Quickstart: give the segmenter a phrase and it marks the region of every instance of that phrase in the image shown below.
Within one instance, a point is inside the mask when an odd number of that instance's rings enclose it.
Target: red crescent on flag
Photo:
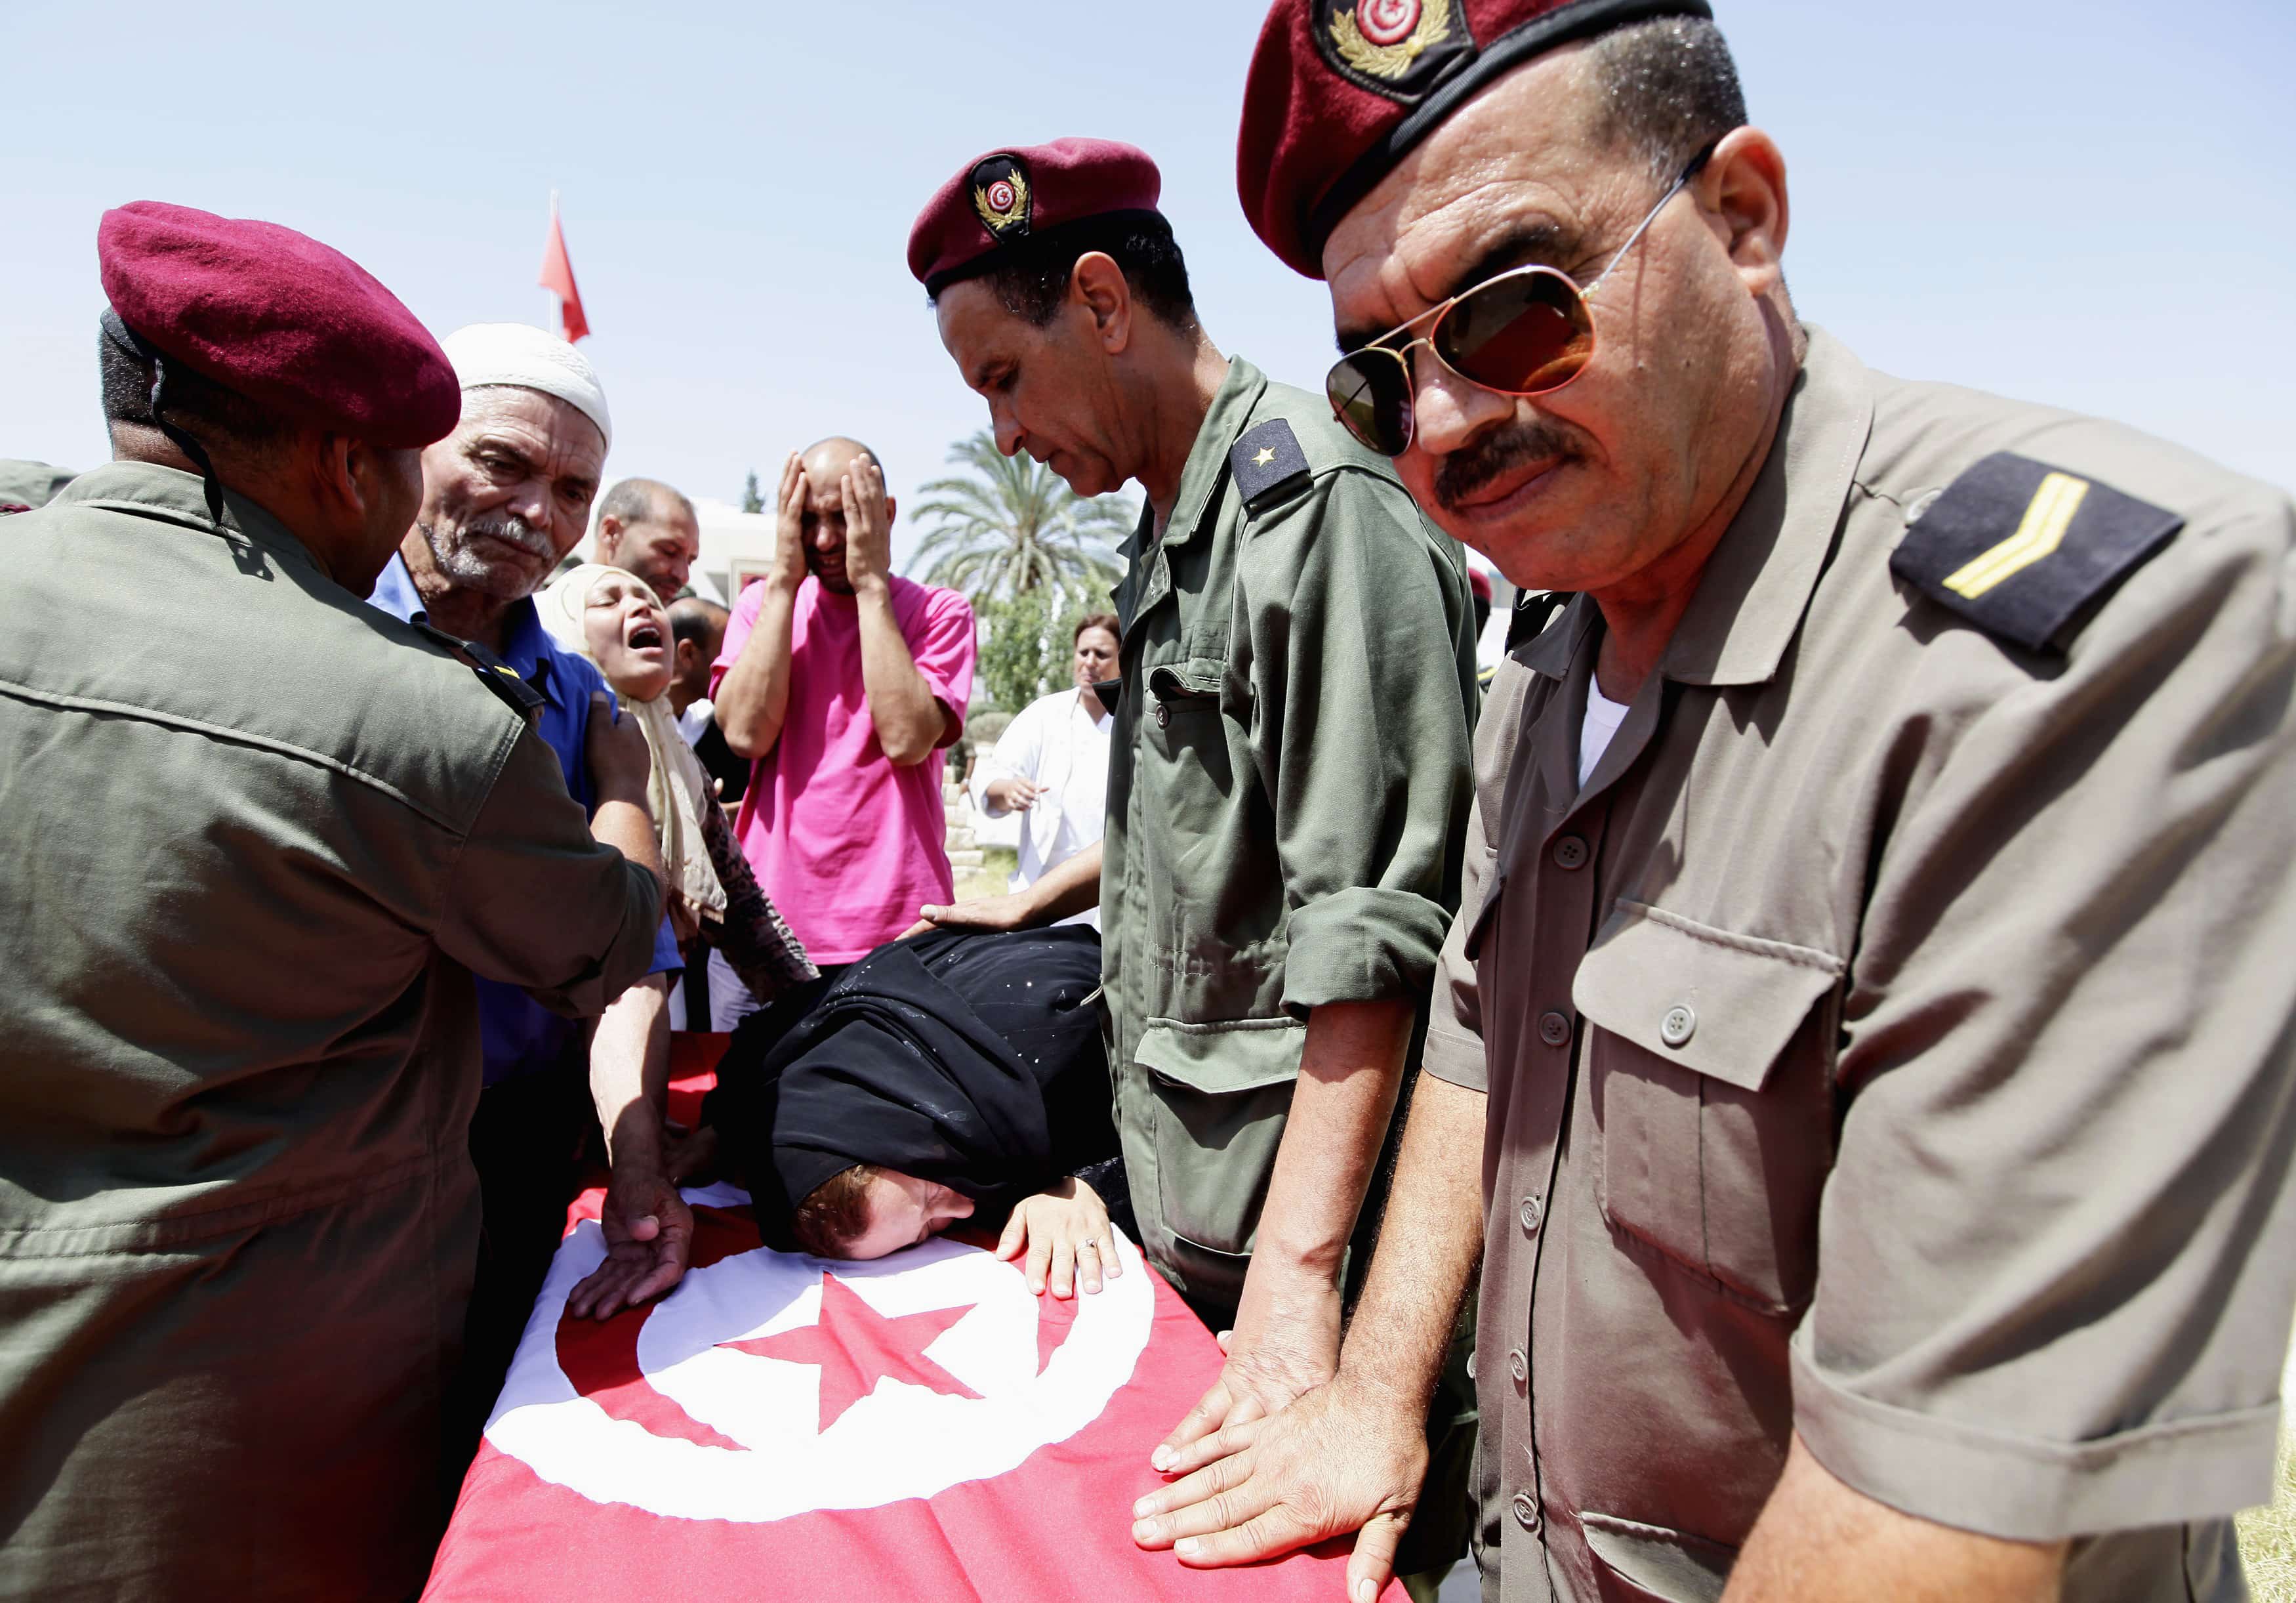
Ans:
[[[692,1417],[678,1402],[656,1390],[646,1377],[637,1352],[642,1333],[659,1303],[624,1311],[603,1323],[563,1312],[554,1336],[558,1364],[575,1392],[592,1402],[611,1418],[630,1422],[656,1436],[745,1453],[750,1449]],[[701,1205],[693,1208],[695,1228],[690,1273],[762,1246],[750,1208]],[[1037,1373],[1042,1375],[1075,1326],[1078,1299],[1056,1299],[1048,1292],[1038,1295]],[[980,1243],[993,1250],[994,1239],[983,1237]]]

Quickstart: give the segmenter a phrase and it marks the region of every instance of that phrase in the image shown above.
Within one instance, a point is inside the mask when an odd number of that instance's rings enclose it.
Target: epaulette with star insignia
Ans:
[[[530,729],[537,727],[545,703],[545,697],[489,649],[474,642],[463,640],[421,621],[413,626],[472,670],[487,689],[511,708]]]
[[[1248,512],[1257,512],[1288,488],[1296,488],[1307,481],[1310,471],[1307,458],[1289,423],[1279,417],[1264,422],[1245,432],[1230,452],[1230,471]]]
[[[2105,484],[2014,454],[1998,453],[1979,462],[1958,476],[1912,524],[1890,559],[1891,572],[1994,635],[2035,652],[2061,652],[2082,621],[2127,577],[2169,543],[2185,524],[2182,515],[2117,491]]]

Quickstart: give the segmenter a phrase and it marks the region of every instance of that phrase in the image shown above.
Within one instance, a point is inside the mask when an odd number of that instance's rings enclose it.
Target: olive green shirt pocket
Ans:
[[[1609,1224],[1762,1308],[1781,1311],[1806,1305],[1815,1287],[1817,1204],[1834,1147],[1831,1076],[1841,961],[1813,949],[1730,933],[1646,904],[1621,900],[1574,976],[1573,1004],[1590,1026],[1585,1044],[1599,1133],[1599,1199]]]
[[[1154,1091],[1153,1139],[1163,1223],[1186,1249],[1190,1245],[1228,1258],[1250,1253],[1266,1188],[1289,1114],[1306,1033],[1304,1024],[1286,1017],[1193,1024],[1152,1020],[1144,1032],[1135,1059],[1151,1074]]]

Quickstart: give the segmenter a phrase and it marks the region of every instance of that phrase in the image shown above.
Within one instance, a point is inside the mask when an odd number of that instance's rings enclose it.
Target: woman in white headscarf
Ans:
[[[571,569],[535,599],[542,621],[557,642],[598,666],[644,735],[653,760],[648,791],[665,873],[669,915],[682,947],[699,940],[721,950],[751,992],[766,999],[818,973],[758,884],[732,835],[709,777],[679,732],[666,694],[672,672],[672,636],[666,612],[645,581],[621,569],[593,563]]]

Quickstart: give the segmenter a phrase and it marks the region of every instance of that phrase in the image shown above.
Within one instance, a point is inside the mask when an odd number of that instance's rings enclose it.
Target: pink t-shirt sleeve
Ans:
[[[726,673],[738,658],[742,647],[752,632],[762,604],[763,588],[758,582],[752,580],[742,588],[732,610],[724,635],[720,651],[712,666],[708,694],[714,700]]]
[[[908,634],[914,662],[936,699],[963,720],[969,704],[977,653],[977,632],[974,614],[968,602],[955,591],[931,588],[919,625]]]

